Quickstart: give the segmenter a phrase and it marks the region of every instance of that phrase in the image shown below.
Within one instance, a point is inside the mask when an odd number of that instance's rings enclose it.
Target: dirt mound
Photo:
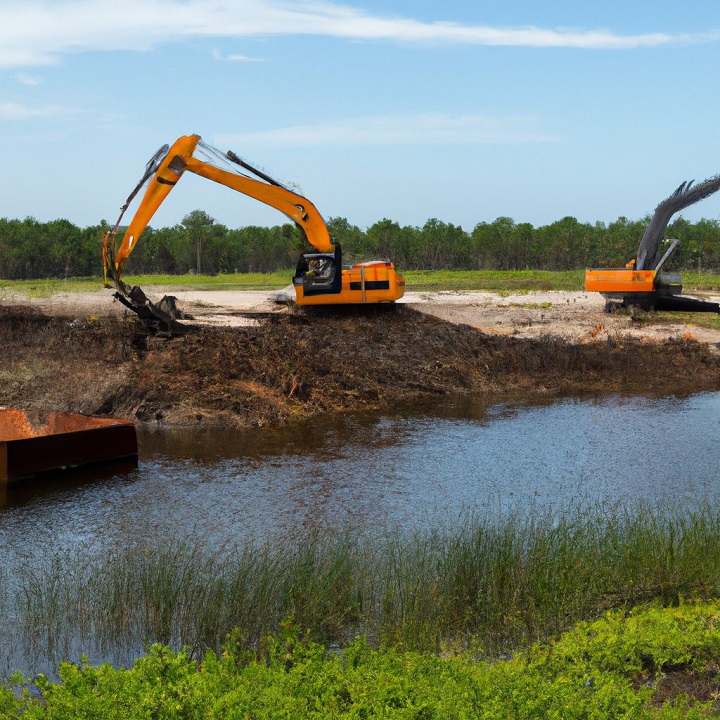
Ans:
[[[720,389],[720,358],[705,345],[688,338],[655,342],[609,337],[576,344],[554,336],[523,338],[484,333],[469,325],[452,323],[406,306],[369,308],[362,312],[332,312],[270,315],[249,327],[202,327],[184,337],[171,339],[148,335],[135,321],[116,316],[74,319],[46,315],[33,308],[5,306],[0,313],[0,405],[28,408],[39,407],[130,417],[142,422],[176,424],[192,423],[249,426],[286,423],[293,418],[356,410],[380,410],[433,395],[472,394],[494,398],[591,392],[678,393]]]

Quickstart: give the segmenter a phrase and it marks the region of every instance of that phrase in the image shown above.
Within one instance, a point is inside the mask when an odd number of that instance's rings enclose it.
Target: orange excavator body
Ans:
[[[659,203],[642,237],[636,256],[623,268],[606,268],[585,270],[585,290],[600,293],[606,298],[606,310],[610,311],[617,306],[638,306],[644,309],[669,310],[696,312],[720,312],[720,304],[696,298],[683,297],[680,274],[660,272],[664,265],[677,249],[680,243],[677,239],[667,241],[669,245],[658,260],[665,232],[672,217],[675,213],[707,197],[720,190],[720,174],[694,186],[692,181],[682,183],[670,196]]]
[[[656,270],[638,270],[623,268],[586,269],[585,280],[585,290],[603,293],[615,294],[638,293],[651,293],[655,291],[655,284]]]

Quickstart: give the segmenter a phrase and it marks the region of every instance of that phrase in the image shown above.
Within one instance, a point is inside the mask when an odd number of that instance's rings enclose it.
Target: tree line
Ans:
[[[590,267],[621,267],[634,257],[650,216],[637,221],[621,217],[612,223],[583,223],[571,216],[537,228],[529,223],[517,223],[510,217],[500,217],[491,222],[479,222],[472,230],[431,218],[422,227],[404,226],[385,218],[364,230],[342,218],[330,218],[327,222],[331,235],[341,243],[345,262],[389,257],[401,270],[525,270],[569,270]],[[194,210],[173,227],[147,228],[125,267],[126,274],[205,274],[282,271],[294,266],[300,253],[308,250],[296,225],[288,223],[272,227],[249,226],[232,229],[220,224],[202,210]],[[42,223],[31,217],[23,220],[0,218],[0,279],[30,279],[92,276],[102,273],[101,240],[109,228],[107,223],[81,228],[64,219]],[[682,240],[672,267],[696,270],[720,270],[720,221],[703,219],[692,223],[679,216],[668,228],[666,237]]]

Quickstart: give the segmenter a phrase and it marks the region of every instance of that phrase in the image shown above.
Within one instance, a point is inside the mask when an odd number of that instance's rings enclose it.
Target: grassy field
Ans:
[[[288,285],[292,276],[292,270],[287,272],[267,273],[251,273],[210,276],[206,275],[150,275],[128,276],[123,279],[130,285],[138,285],[144,288],[156,286],[171,287],[178,289],[199,290],[278,290]],[[49,297],[54,294],[65,292],[82,292],[97,291],[103,288],[102,277],[54,279],[12,281],[0,279],[0,293],[4,290],[21,293],[31,297]]]
[[[532,270],[518,271],[486,271],[410,271],[405,273],[408,291],[438,291],[442,290],[461,291],[487,291],[505,293],[558,290],[559,291],[578,291],[583,289],[584,271],[575,271],[557,272]]]
[[[408,291],[487,291],[503,293],[512,293],[536,291],[581,291],[584,286],[584,271],[541,271],[537,270],[509,271],[404,271]],[[158,286],[197,290],[277,290],[288,286],[294,271],[289,270],[272,273],[251,273],[221,274],[216,276],[200,275],[154,275],[129,276],[124,279],[129,284],[144,287]],[[103,287],[101,277],[12,281],[0,280],[0,289],[22,293],[32,297],[47,297],[60,292],[81,292],[98,290]],[[682,274],[685,291],[720,292],[720,274],[687,272]]]

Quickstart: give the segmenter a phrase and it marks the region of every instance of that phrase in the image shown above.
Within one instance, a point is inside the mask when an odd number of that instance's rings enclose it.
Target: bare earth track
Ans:
[[[470,393],[494,400],[605,392],[634,393],[685,393],[720,389],[720,332],[673,320],[636,319],[627,314],[605,314],[603,298],[583,293],[534,293],[502,297],[489,293],[409,293],[396,307],[303,311],[275,301],[274,292],[174,292],[196,331],[176,339],[148,335],[107,290],[93,293],[58,295],[42,301],[0,294],[0,406],[60,409],[129,417],[147,423],[227,425],[241,427],[282,424],[296,418],[356,410],[381,410],[435,396]],[[145,288],[154,300],[164,295],[163,288]]]

